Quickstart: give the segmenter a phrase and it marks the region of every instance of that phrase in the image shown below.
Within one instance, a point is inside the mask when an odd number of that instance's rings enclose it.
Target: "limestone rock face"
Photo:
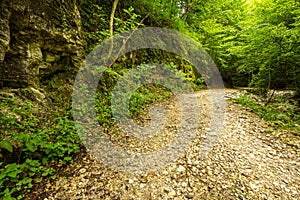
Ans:
[[[81,30],[81,19],[79,9],[80,2],[76,1],[46,0],[0,0],[0,87],[10,87],[17,88],[31,86],[38,88],[41,80],[58,72],[63,73],[72,71],[76,72],[80,66],[83,55],[83,47],[84,41],[83,34]]]

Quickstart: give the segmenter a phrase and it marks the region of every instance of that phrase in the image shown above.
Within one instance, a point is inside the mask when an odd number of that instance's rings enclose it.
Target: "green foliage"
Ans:
[[[222,75],[224,80],[234,85],[247,85],[247,78],[244,82],[244,78],[240,79],[241,77],[239,73],[237,73],[235,64],[239,59],[238,55],[233,53],[234,48],[239,45],[242,39],[240,34],[243,26],[242,21],[245,20],[246,12],[246,6],[244,0],[226,1],[217,0],[209,1],[193,0],[195,1],[188,1],[186,11],[183,15],[189,31],[188,35],[190,35],[202,44],[205,50],[207,50],[219,69]]]
[[[299,135],[300,135],[300,130],[299,126],[300,122],[300,114],[296,112],[295,107],[295,105],[287,103],[282,97],[276,96],[275,97],[276,101],[267,105],[267,106],[259,104],[258,102],[253,100],[246,95],[241,96],[241,97],[234,100],[235,102],[246,106],[250,108],[259,116],[265,120],[271,122],[275,127],[280,128],[287,128],[293,130]]]
[[[109,24],[110,12],[111,11],[107,9],[112,7],[106,6],[104,2],[99,5],[96,1],[91,0],[85,1],[81,7],[81,12],[83,19],[83,26],[85,30],[85,34],[87,42],[86,52],[89,52],[104,40],[110,37]],[[139,26],[143,26],[143,24],[140,24],[141,16],[135,13],[135,9],[131,6],[122,10],[122,15],[119,13],[115,16],[114,21],[114,34],[120,33],[125,31],[132,30]],[[118,17],[119,14],[122,17]]]
[[[159,27],[172,28],[178,30],[184,27],[185,24],[184,24],[180,18],[182,14],[181,11],[183,5],[181,4],[185,1],[174,0],[168,1],[159,1],[137,0],[127,0],[122,2],[121,3],[120,1],[119,6],[123,8],[127,8],[131,6],[135,9],[136,14],[140,15],[142,18],[146,16],[148,16],[146,20],[145,21],[145,25],[154,27]],[[119,15],[122,16],[121,12]]]
[[[113,116],[111,108],[112,92],[117,83],[121,77],[126,75],[131,69],[127,68],[120,64],[114,64],[111,68],[107,69],[103,74],[99,82],[97,93],[95,99],[97,115],[97,118],[101,126],[108,128],[115,122],[116,118],[122,118],[122,116]],[[136,119],[142,116],[147,114],[147,110],[152,104],[161,102],[169,98],[173,95],[170,88],[164,86],[159,84],[147,84],[140,87],[135,90],[130,97],[129,106],[129,113],[132,118]],[[187,80],[191,85],[194,89],[198,89],[202,88],[204,84],[202,78],[195,79],[192,75],[192,69],[183,68],[188,71],[185,72],[172,62],[170,62],[169,65],[165,65],[166,69],[175,69],[178,73],[178,80]],[[139,81],[150,77],[145,77],[148,73],[154,71],[154,66],[141,64],[141,65],[137,66],[139,73],[135,75],[135,79]],[[118,94],[114,98],[121,101],[126,99],[125,92]],[[128,91],[131,91],[131,85],[127,85]],[[170,80],[166,79],[165,81],[167,82]],[[163,79],[166,77],[160,77]],[[135,82],[131,84],[137,84]],[[127,91],[125,87],[123,89]],[[126,106],[123,107],[126,109]]]
[[[3,195],[4,199],[20,199],[24,198],[24,193],[29,192],[32,187],[34,182],[38,182],[39,181],[38,177],[39,177],[40,172],[42,172],[44,168],[40,163],[38,160],[25,159],[27,160],[24,163],[20,164],[15,163],[9,164],[7,164],[4,168],[0,168],[0,189],[1,193],[0,194]],[[15,187],[10,187],[13,185]],[[18,198],[16,198],[12,197],[14,196]]]
[[[188,26],[186,26],[192,36],[199,41],[210,54],[219,68],[225,80],[235,86],[246,86],[248,85],[256,87],[261,94],[266,94],[269,89],[289,88],[300,91],[300,75],[299,66],[300,62],[299,41],[299,19],[300,7],[298,1],[290,0],[269,0],[261,1],[227,0],[223,1],[217,0],[208,1],[194,0],[192,1],[183,1],[183,6],[186,8],[183,17]]]
[[[144,25],[149,26],[155,26],[171,28],[182,32],[189,35],[204,46],[217,65],[225,81],[235,86],[251,86],[256,87],[261,94],[266,94],[269,89],[289,88],[297,90],[300,95],[300,73],[299,69],[300,59],[299,37],[300,33],[300,7],[298,1],[290,0],[268,0],[264,1],[230,0],[214,0],[210,1],[196,0],[149,1],[143,0],[134,1],[130,0],[119,2],[118,7],[123,9],[117,9],[114,27],[115,32],[121,32],[130,29],[136,28],[140,19],[147,16],[144,21]],[[97,44],[109,36],[108,31],[108,24],[111,6],[111,2],[104,2],[99,6],[97,1],[88,0],[83,2],[83,19],[87,33],[93,35],[87,37],[90,44]],[[166,54],[159,54],[155,55],[155,51],[149,51],[145,54],[139,51],[133,53],[134,57],[144,60],[146,64],[151,60],[158,60],[163,61],[167,60]],[[145,59],[139,58],[138,55],[143,55]],[[135,59],[132,63],[134,64],[139,59]]]
[[[84,29],[85,37],[87,42],[86,47],[86,52],[90,52],[94,47],[96,45],[106,38],[110,37],[109,36],[109,22],[108,24],[109,18],[109,7],[110,9],[109,3],[105,4],[104,2],[100,5],[97,4],[92,1],[83,1],[80,12],[81,12],[82,20],[82,25]]]
[[[117,33],[126,32],[124,31],[133,30],[135,29],[139,26],[143,26],[143,24],[139,24],[139,19],[140,21],[141,16],[134,13],[134,8],[132,7],[127,8],[129,9],[123,9],[123,11],[126,15],[126,19],[125,20],[121,18],[116,17],[114,26]]]
[[[299,79],[300,75],[299,66],[300,62],[299,51],[299,26],[296,22],[298,21],[299,3],[292,0],[277,0],[266,0],[268,1],[255,2],[247,12],[252,13],[245,22],[241,31],[241,41],[238,46],[231,48],[232,53],[238,56],[240,60],[235,64],[237,71],[250,75],[249,84],[255,87],[260,91],[260,93],[265,95],[269,89],[273,89],[288,88],[295,89],[299,88]]]
[[[159,103],[171,97],[172,96],[172,92],[167,89],[159,85],[152,84],[150,85],[146,85],[141,87],[133,93],[133,94],[130,99],[129,108],[130,113],[132,118],[137,118],[140,116],[146,115],[147,110],[148,109],[146,108],[155,103]]]
[[[0,138],[0,149],[5,149],[11,153],[13,152],[13,146],[10,141],[6,140],[5,140],[2,138]]]
[[[147,108],[154,103],[159,103],[169,98],[172,94],[168,89],[161,86],[150,84],[152,85],[146,85],[141,87],[133,93],[130,99],[129,106],[129,111],[132,118],[136,119],[140,116],[147,114]],[[96,98],[96,102],[97,118],[101,126],[108,128],[115,122],[115,117],[113,117],[111,107],[111,97],[112,99],[111,92],[109,95],[105,95],[97,94]]]
[[[22,199],[27,192],[33,187],[33,183],[41,182],[43,178],[51,176],[55,173],[55,166],[69,163],[73,155],[79,151],[80,141],[75,128],[73,121],[69,118],[70,114],[63,116],[57,114],[50,116],[47,114],[43,117],[43,113],[29,101],[21,103],[18,99],[8,99],[0,103],[1,112],[0,127],[2,134],[0,138],[1,142],[0,154],[3,159],[0,166],[0,196],[4,196],[4,199]],[[45,118],[47,115],[48,119]]]

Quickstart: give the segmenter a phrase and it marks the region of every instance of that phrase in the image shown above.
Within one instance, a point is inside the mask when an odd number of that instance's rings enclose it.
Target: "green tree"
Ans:
[[[263,95],[270,89],[290,88],[299,90],[299,65],[300,61],[299,52],[299,3],[292,0],[268,0],[255,3],[252,18],[250,22],[251,26],[247,27],[243,31],[244,41],[234,53],[240,55],[239,66],[237,66],[237,70],[251,75],[251,79],[250,84],[258,88]]]

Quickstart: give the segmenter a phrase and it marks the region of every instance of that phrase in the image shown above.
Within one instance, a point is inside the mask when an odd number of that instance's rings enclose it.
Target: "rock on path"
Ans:
[[[300,151],[284,143],[273,136],[274,130],[265,122],[245,108],[227,101],[226,124],[223,132],[218,135],[218,141],[206,158],[198,157],[201,150],[201,144],[206,136],[202,133],[208,128],[203,126],[197,138],[183,156],[169,165],[157,171],[151,171],[144,174],[135,174],[113,170],[97,162],[93,156],[87,153],[83,153],[61,175],[57,180],[47,183],[43,189],[44,193],[36,199],[116,199],[132,200],[171,199],[177,200],[186,199],[271,199],[300,199]],[[207,100],[207,91],[198,93],[200,101]],[[204,119],[206,115],[206,108],[202,106]],[[226,97],[231,97],[233,91],[229,91]]]

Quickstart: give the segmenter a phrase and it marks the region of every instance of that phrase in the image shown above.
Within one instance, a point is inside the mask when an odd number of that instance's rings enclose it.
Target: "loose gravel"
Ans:
[[[201,107],[200,114],[202,120],[198,135],[183,155],[172,163],[157,170],[139,174],[116,170],[99,163],[95,157],[88,152],[82,152],[69,167],[60,174],[59,178],[54,181],[50,181],[35,194],[43,191],[43,195],[37,195],[36,199],[52,200],[57,199],[108,199],[141,200],[172,199],[176,200],[195,199],[264,199],[268,200],[275,199],[300,199],[300,151],[298,146],[300,139],[296,137],[290,138],[296,145],[290,145],[275,136],[280,133],[270,125],[254,114],[248,109],[227,100],[226,117],[226,124],[223,131],[216,136],[217,141],[212,150],[204,158],[202,153],[203,149],[203,142],[207,136],[206,132],[210,132],[209,123],[209,100],[207,91],[197,93]],[[163,134],[153,139],[153,143],[137,144],[138,148],[141,152],[145,150],[160,148],[172,134],[166,131],[167,138]],[[234,98],[241,93],[234,90],[228,90],[225,95],[226,99]],[[126,135],[121,134],[112,139],[121,146],[125,141]],[[177,116],[176,103],[170,103],[170,109],[169,116]],[[168,130],[176,130],[176,123],[172,125],[172,121],[166,124]],[[131,141],[130,150],[135,142]]]

